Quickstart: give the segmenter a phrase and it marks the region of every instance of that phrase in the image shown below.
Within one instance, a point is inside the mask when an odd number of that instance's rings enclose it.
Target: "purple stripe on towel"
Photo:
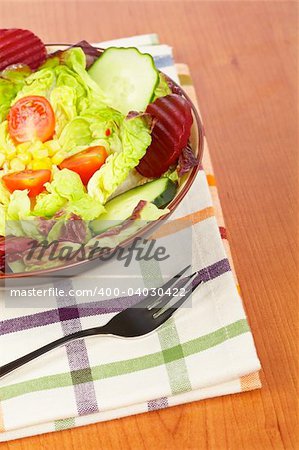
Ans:
[[[148,411],[152,411],[162,409],[168,407],[168,401],[167,397],[163,397],[158,399],[148,401]]]
[[[128,307],[132,306],[141,300],[140,296],[131,296],[111,299],[102,301],[92,301],[88,303],[76,304],[74,297],[68,308],[62,305],[57,309],[47,311],[11,319],[0,321],[0,335],[21,331],[34,328],[48,325],[73,319],[77,316],[81,318],[119,312]],[[230,267],[227,259],[223,259],[207,267],[200,270],[194,282],[195,283],[199,280],[206,282],[215,278],[229,271]]]
[[[98,406],[94,387],[91,372],[87,350],[84,340],[82,339],[71,342],[66,345],[66,350],[72,379],[73,383],[78,413],[80,416],[98,412]],[[75,306],[76,300],[75,298],[67,295],[57,297],[58,310],[60,313],[60,318],[63,318],[61,325],[64,335],[66,335],[82,330],[78,306]],[[55,286],[67,293],[72,289],[72,284],[70,279],[57,282],[55,282]],[[61,310],[63,310],[65,314],[61,315]],[[69,315],[65,312],[69,310]]]

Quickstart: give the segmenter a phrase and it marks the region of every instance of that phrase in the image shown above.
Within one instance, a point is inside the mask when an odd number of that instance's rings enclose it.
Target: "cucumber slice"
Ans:
[[[126,115],[130,111],[144,111],[152,97],[156,86],[159,80],[159,73],[155,67],[153,59],[151,55],[141,53],[137,48],[122,48],[110,47],[99,57],[91,67],[88,72],[93,79],[107,95],[110,100],[110,106]]]
[[[113,226],[117,225],[130,217],[134,209],[141,199],[155,204],[159,208],[165,207],[175,196],[177,189],[176,184],[167,178],[158,179],[132,189],[114,198],[105,204],[106,212],[97,219],[90,222],[90,227],[93,234],[98,234]]]

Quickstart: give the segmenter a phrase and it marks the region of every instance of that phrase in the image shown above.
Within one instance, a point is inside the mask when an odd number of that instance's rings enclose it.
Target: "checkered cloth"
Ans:
[[[260,388],[258,372],[260,365],[248,323],[246,319],[234,270],[208,149],[205,142],[203,166],[189,192],[171,218],[174,223],[185,221],[192,229],[193,265],[204,283],[193,296],[192,308],[183,308],[164,326],[153,334],[133,340],[104,337],[75,341],[44,356],[0,381],[0,441],[4,441],[37,434],[70,428],[163,408],[196,400]],[[121,308],[116,298],[107,305],[93,300],[92,305],[80,304],[80,298],[69,297],[56,299],[56,305],[50,308],[9,308],[2,297],[0,301],[0,366],[50,341],[72,332],[106,323]],[[158,44],[157,35],[144,35],[99,45],[134,45],[153,54],[157,67],[179,81],[196,104],[195,94],[188,68],[182,64],[173,64],[171,47]],[[156,232],[156,237],[173,232],[166,226]],[[70,279],[63,282],[62,289],[68,289],[77,281]],[[158,285],[162,283],[161,273],[155,269],[154,276]],[[148,283],[147,269],[141,267],[145,287]],[[93,271],[99,271],[103,270],[102,265]],[[177,272],[183,267],[178,264]]]

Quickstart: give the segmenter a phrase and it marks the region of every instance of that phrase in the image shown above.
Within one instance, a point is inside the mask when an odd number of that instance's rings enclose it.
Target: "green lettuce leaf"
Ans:
[[[29,76],[32,72],[29,66],[23,65],[20,65],[16,66],[11,66],[7,68],[1,72],[1,78],[5,79],[13,83],[19,87],[17,88],[21,88],[24,84],[25,79]]]
[[[33,211],[36,216],[50,218],[64,206],[66,202],[65,198],[62,197],[56,193],[42,193],[37,196],[35,206]]]
[[[105,163],[91,178],[87,186],[88,192],[93,198],[100,201],[104,205],[109,197],[126,178],[130,172],[138,163],[143,156],[151,142],[150,124],[147,116],[140,115],[123,121],[120,128],[120,137],[122,145],[122,152],[110,155],[107,159]]]
[[[12,102],[18,93],[22,88],[24,84],[26,78],[30,75],[31,72],[28,66],[23,66],[16,69],[8,69],[4,70],[1,74],[0,81],[0,123],[5,120],[9,111]]]
[[[46,68],[37,71],[33,73],[25,79],[25,82],[23,87],[18,93],[16,97],[16,101],[26,96],[33,95],[43,96],[49,99],[51,91],[55,85],[56,80],[55,73],[52,69]]]
[[[76,73],[85,85],[88,91],[89,100],[95,102],[99,105],[101,102],[105,102],[106,96],[98,85],[90,76],[86,70],[86,57],[83,51],[80,47],[75,47],[65,51],[62,55],[61,61],[74,72]]]
[[[0,204],[5,205],[3,206],[8,206],[10,199],[11,194],[5,186],[2,180],[0,178]]]
[[[85,193],[84,186],[78,174],[72,171],[67,169],[57,171],[54,175],[52,183],[46,183],[45,186],[49,193],[56,194],[64,199],[74,201],[80,199]]]
[[[8,123],[9,122],[5,121],[0,124],[0,152],[3,152],[6,156],[8,158],[13,157],[16,153],[16,147],[12,139],[9,134],[8,129]]]
[[[20,237],[26,234],[23,229],[22,224],[22,220],[30,220],[31,216],[30,210],[31,206],[30,201],[27,190],[15,190],[10,197],[10,201],[6,209],[5,224],[5,231],[3,235],[9,234]]]
[[[62,149],[67,152],[79,146],[88,146],[92,143],[93,139],[92,134],[88,120],[81,117],[76,117],[68,123],[63,129],[59,138],[59,143]]]
[[[61,61],[59,56],[54,54],[50,55],[49,55],[45,62],[39,67],[39,70],[46,69],[53,69],[58,66],[59,66]]]
[[[59,137],[61,133],[65,126],[77,116],[76,103],[76,94],[74,89],[66,85],[67,86],[59,86],[54,88],[50,94],[50,102],[53,108],[55,115],[55,128],[56,136]]]
[[[105,107],[92,107],[87,110],[80,116],[89,122],[90,126],[90,130],[94,141],[92,145],[99,145],[94,143],[100,140],[104,140],[106,143],[105,147],[109,149],[109,153],[120,152],[122,147],[120,136],[120,127],[125,117],[120,113],[112,108],[104,106]]]
[[[28,194],[28,190],[15,190],[10,197],[10,201],[7,208],[7,220],[17,220],[24,219],[30,216],[30,211],[31,207],[30,200]]]
[[[4,120],[5,120],[9,111],[12,100],[14,99],[17,93],[17,90],[15,85],[11,82],[2,78],[0,78],[0,123]]]
[[[38,216],[50,218],[58,211],[63,210],[65,218],[72,213],[79,216],[84,220],[92,220],[96,218],[106,210],[99,201],[96,201],[86,193],[85,188],[78,174],[67,169],[64,169],[55,173],[52,182],[44,184],[49,194],[43,193],[38,196],[36,200],[36,204],[34,210],[34,214]]]
[[[81,49],[73,48],[61,53],[59,58],[55,57],[49,58],[42,67],[42,69],[52,70],[55,77],[55,87],[60,87],[62,88],[67,87],[73,91],[71,96],[75,97],[75,104],[77,111],[77,115],[90,106],[91,100],[96,99],[101,102],[103,97],[98,87],[94,85],[90,86],[90,78],[85,69],[86,64],[85,55]],[[90,91],[95,89],[97,94],[92,95]]]
[[[106,103],[106,98],[105,96],[99,87],[92,79],[86,70],[86,58],[82,48],[72,48],[65,51],[60,55],[60,64],[54,68],[57,79],[56,84],[58,86],[68,86],[75,90],[76,98],[76,104],[78,115],[80,114],[94,104],[99,105]]]
[[[157,86],[155,89],[153,97],[152,102],[156,100],[157,98],[165,96],[171,94],[172,91],[171,90],[167,83],[165,75],[161,73],[159,73],[159,81]]]
[[[120,127],[124,117],[118,112],[108,107],[97,108],[93,107],[88,109],[79,116],[72,118],[70,116],[75,112],[69,114],[69,119],[68,123],[64,126],[58,139],[59,145],[64,152],[68,153],[69,156],[79,152],[90,146],[100,145],[104,145],[108,152],[108,153],[121,151],[122,146],[120,138]],[[60,106],[61,110],[65,109],[63,101]],[[67,113],[63,113],[64,118],[67,120]]]
[[[64,87],[66,86],[73,90],[76,101],[76,105],[77,113],[79,114],[83,111],[90,106],[89,91],[88,87],[87,87],[82,79],[74,72],[66,66],[60,65],[55,69],[56,79],[56,87]]]
[[[82,219],[87,221],[92,220],[96,218],[100,215],[105,212],[104,206],[99,202],[95,202],[95,200],[86,193],[82,197],[74,201],[69,203],[67,207],[65,208],[68,213],[72,213],[77,215],[81,217]]]
[[[38,226],[38,222],[31,212],[31,204],[27,190],[15,190],[10,196],[9,201],[4,204],[0,204],[0,235],[13,235],[19,237],[26,236],[36,239],[42,238]]]

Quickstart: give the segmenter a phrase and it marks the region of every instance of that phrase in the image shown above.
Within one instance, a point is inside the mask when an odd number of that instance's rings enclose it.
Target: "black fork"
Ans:
[[[0,367],[0,378],[1,378],[20,367],[48,352],[69,342],[82,338],[99,335],[111,335],[126,338],[130,338],[143,336],[157,329],[169,319],[180,306],[182,306],[202,281],[193,282],[198,272],[183,278],[183,274],[191,267],[187,266],[157,290],[157,294],[148,296],[133,306],[122,311],[116,315],[106,324],[102,326],[81,330],[58,339],[7,364]],[[159,296],[161,289],[164,294]]]

